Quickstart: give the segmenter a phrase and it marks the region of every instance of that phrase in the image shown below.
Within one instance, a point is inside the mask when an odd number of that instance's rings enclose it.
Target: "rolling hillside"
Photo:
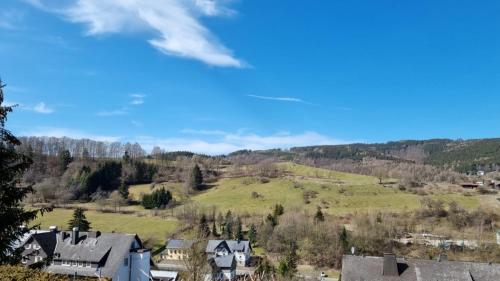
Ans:
[[[410,140],[373,144],[354,144],[299,147],[292,148],[289,152],[276,152],[276,150],[255,153],[266,155],[270,155],[273,151],[275,156],[288,158],[293,157],[301,157],[305,159],[326,159],[337,160],[348,159],[360,162],[363,158],[368,157],[385,160],[421,163],[433,165],[442,167],[443,166],[451,167],[458,172],[464,172],[480,170],[484,170],[488,171],[500,168],[500,138],[494,139],[462,140],[439,139],[423,140]]]

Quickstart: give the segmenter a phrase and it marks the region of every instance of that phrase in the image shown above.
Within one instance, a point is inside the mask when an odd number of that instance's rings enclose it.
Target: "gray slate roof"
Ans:
[[[397,265],[400,276],[383,276],[383,257],[368,257],[345,255],[342,261],[342,266],[341,281],[432,281],[496,281],[500,280],[500,264],[477,263],[471,262],[443,261],[411,259],[397,259]]]
[[[174,239],[170,239],[166,247],[166,249],[187,249],[191,248],[194,243],[194,241],[192,240],[186,240]]]
[[[215,250],[221,243],[225,242],[229,248],[231,252],[232,253],[236,251],[246,251],[246,249],[250,249],[250,245],[249,241],[245,240],[239,240],[241,241],[233,240],[209,240],[207,245],[206,250],[207,253],[211,253],[215,252]]]
[[[139,238],[134,234],[108,233],[102,233],[96,238],[91,238],[90,232],[80,232],[78,241],[76,245],[71,245],[71,237],[65,237],[64,241],[59,234],[54,252],[60,255],[54,255],[54,260],[69,260],[98,262],[102,261],[103,264],[100,270],[102,277],[113,277],[115,273],[119,268],[123,262],[124,257],[128,254],[132,246],[132,243],[136,240],[141,244]],[[53,273],[67,274],[68,269],[74,273],[75,268],[67,267],[59,265],[50,265],[46,270]],[[78,274],[82,275],[91,274],[88,276],[95,276],[96,269],[89,270],[82,268],[78,268]]]
[[[214,261],[216,266],[221,269],[225,269],[232,268],[235,261],[235,257],[233,254],[229,254],[231,255],[213,257],[213,261]]]

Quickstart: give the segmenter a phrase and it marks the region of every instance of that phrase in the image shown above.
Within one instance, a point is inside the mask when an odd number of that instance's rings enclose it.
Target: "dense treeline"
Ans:
[[[127,143],[123,144],[119,142],[110,142],[98,141],[87,139],[73,139],[65,137],[60,138],[54,137],[41,137],[31,136],[29,137],[21,137],[20,140],[22,144],[20,148],[23,152],[49,156],[57,156],[62,151],[67,150],[75,158],[120,158],[126,153],[132,158],[139,158],[144,156],[147,154],[138,143]]]

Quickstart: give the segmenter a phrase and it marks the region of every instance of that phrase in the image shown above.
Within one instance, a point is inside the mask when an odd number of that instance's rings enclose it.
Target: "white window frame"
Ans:
[[[25,244],[25,249],[31,249],[31,244]]]
[[[33,249],[38,250],[41,248],[38,244],[33,244]]]

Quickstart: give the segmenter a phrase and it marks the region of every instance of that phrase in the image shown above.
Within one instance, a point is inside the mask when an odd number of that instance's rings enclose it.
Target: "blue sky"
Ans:
[[[244,148],[256,149],[353,142],[377,142],[402,139],[498,137],[500,95],[500,1],[431,1],[289,1],[243,0],[3,0],[0,12],[0,75],[8,85],[5,91],[7,102],[20,105],[10,117],[8,127],[19,135],[35,135],[85,137],[113,141],[138,141],[147,149],[158,144],[168,150],[187,150],[216,154]]]

